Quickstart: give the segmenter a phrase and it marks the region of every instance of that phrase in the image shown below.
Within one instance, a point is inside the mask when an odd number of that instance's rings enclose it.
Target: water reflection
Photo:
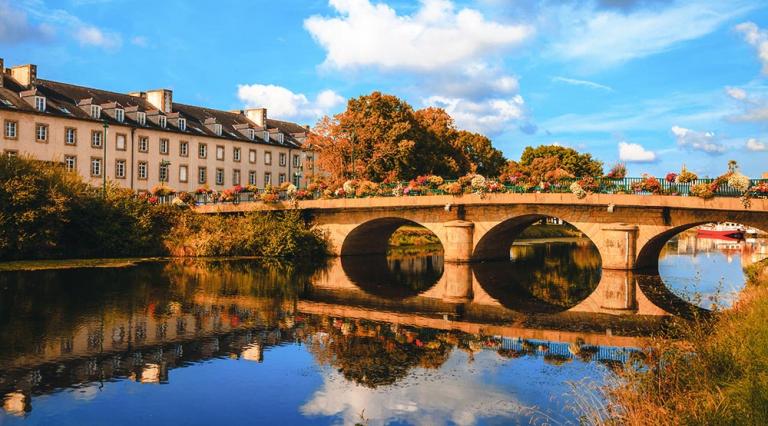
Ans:
[[[116,269],[80,269],[0,274],[0,393],[3,397],[2,422],[85,424],[108,415],[117,423],[151,422],[156,423],[250,422],[327,423],[356,420],[363,407],[371,425],[396,421],[412,423],[475,423],[531,419],[545,411],[569,418],[566,381],[588,377],[598,381],[611,371],[604,366],[624,362],[642,337],[664,325],[663,317],[617,317],[602,313],[576,312],[532,314],[511,310],[489,295],[476,280],[469,265],[447,265],[428,258],[388,263],[411,283],[419,276],[438,281],[430,286],[412,285],[415,295],[404,298],[373,294],[346,275],[347,266],[337,259],[319,268],[260,263],[250,260],[161,262]],[[156,407],[148,412],[137,407]]]
[[[708,238],[697,235],[696,230],[682,233],[671,240],[662,250],[659,261],[659,274],[669,289],[682,298],[708,309],[714,306],[726,308],[731,306],[745,285],[745,276],[743,268],[768,257],[768,238],[751,238],[744,240],[725,238]]]

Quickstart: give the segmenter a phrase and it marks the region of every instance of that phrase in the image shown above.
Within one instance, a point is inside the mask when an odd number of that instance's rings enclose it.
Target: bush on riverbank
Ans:
[[[608,391],[610,403],[606,410],[596,410],[585,417],[595,424],[661,425],[710,424],[747,425],[768,425],[768,324],[765,320],[768,314],[768,259],[750,267],[747,272],[750,279],[737,304],[730,310],[718,313],[708,320],[700,319],[680,325],[676,331],[682,332],[683,339],[677,340],[667,339],[651,342],[644,369],[638,370],[629,367],[625,372],[620,385]]]
[[[312,259],[325,255],[327,251],[324,237],[319,230],[306,223],[298,210],[263,213],[248,213],[241,216],[199,215],[191,213],[181,215],[166,239],[166,247],[173,256],[252,256]]]
[[[306,223],[298,212],[259,214],[232,217],[196,215],[184,207],[152,204],[132,191],[114,186],[109,186],[106,198],[102,197],[101,189],[92,187],[75,174],[67,171],[62,165],[23,158],[10,158],[0,156],[0,260],[127,257],[175,255],[198,256],[225,256],[240,255],[293,258],[298,257],[316,257],[326,252],[325,241],[319,233]]]

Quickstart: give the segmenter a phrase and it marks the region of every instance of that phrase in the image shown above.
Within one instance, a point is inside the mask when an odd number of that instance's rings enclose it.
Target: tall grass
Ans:
[[[768,320],[768,259],[751,267],[747,272],[749,281],[739,300],[732,309],[716,313],[709,318],[698,317],[690,321],[679,320],[671,331],[672,338],[656,339],[649,342],[644,362],[627,366],[613,385],[606,390],[607,405],[590,405],[582,411],[584,424],[624,425],[768,425]]]

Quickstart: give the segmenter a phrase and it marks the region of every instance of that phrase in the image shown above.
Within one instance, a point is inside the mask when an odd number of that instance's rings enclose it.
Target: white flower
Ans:
[[[740,173],[733,173],[728,179],[728,185],[733,188],[742,193],[746,192],[750,186],[750,181],[748,177]]]
[[[293,184],[289,184],[286,188],[286,193],[288,196],[292,196],[296,193],[297,189],[297,187]]]
[[[357,185],[357,182],[353,180],[349,180],[345,182],[344,181],[343,188],[346,193],[354,193],[356,189]]]
[[[392,192],[393,196],[394,196],[398,197],[403,195],[403,191],[404,189],[402,185],[403,184],[398,183],[398,185],[394,188]]]
[[[471,186],[476,189],[484,189],[486,180],[483,176],[478,174],[473,177],[471,181]]]
[[[570,191],[577,196],[578,199],[582,199],[586,197],[587,193],[581,186],[578,182],[573,182],[570,186]]]

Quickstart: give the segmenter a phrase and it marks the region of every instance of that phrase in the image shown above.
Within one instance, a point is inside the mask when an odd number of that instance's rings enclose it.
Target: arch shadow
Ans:
[[[345,238],[342,244],[340,254],[342,256],[373,255],[373,254],[386,255],[389,247],[389,240],[393,233],[399,228],[403,226],[416,226],[430,229],[417,222],[407,219],[396,217],[388,217],[371,220],[361,224],[354,228]],[[439,243],[444,247],[443,241]]]
[[[416,296],[431,288],[438,283],[444,272],[442,256],[433,255],[416,258],[400,259],[391,259],[381,255],[370,255],[366,256],[349,256],[341,257],[342,269],[350,281],[366,293],[383,298],[399,300]]]

